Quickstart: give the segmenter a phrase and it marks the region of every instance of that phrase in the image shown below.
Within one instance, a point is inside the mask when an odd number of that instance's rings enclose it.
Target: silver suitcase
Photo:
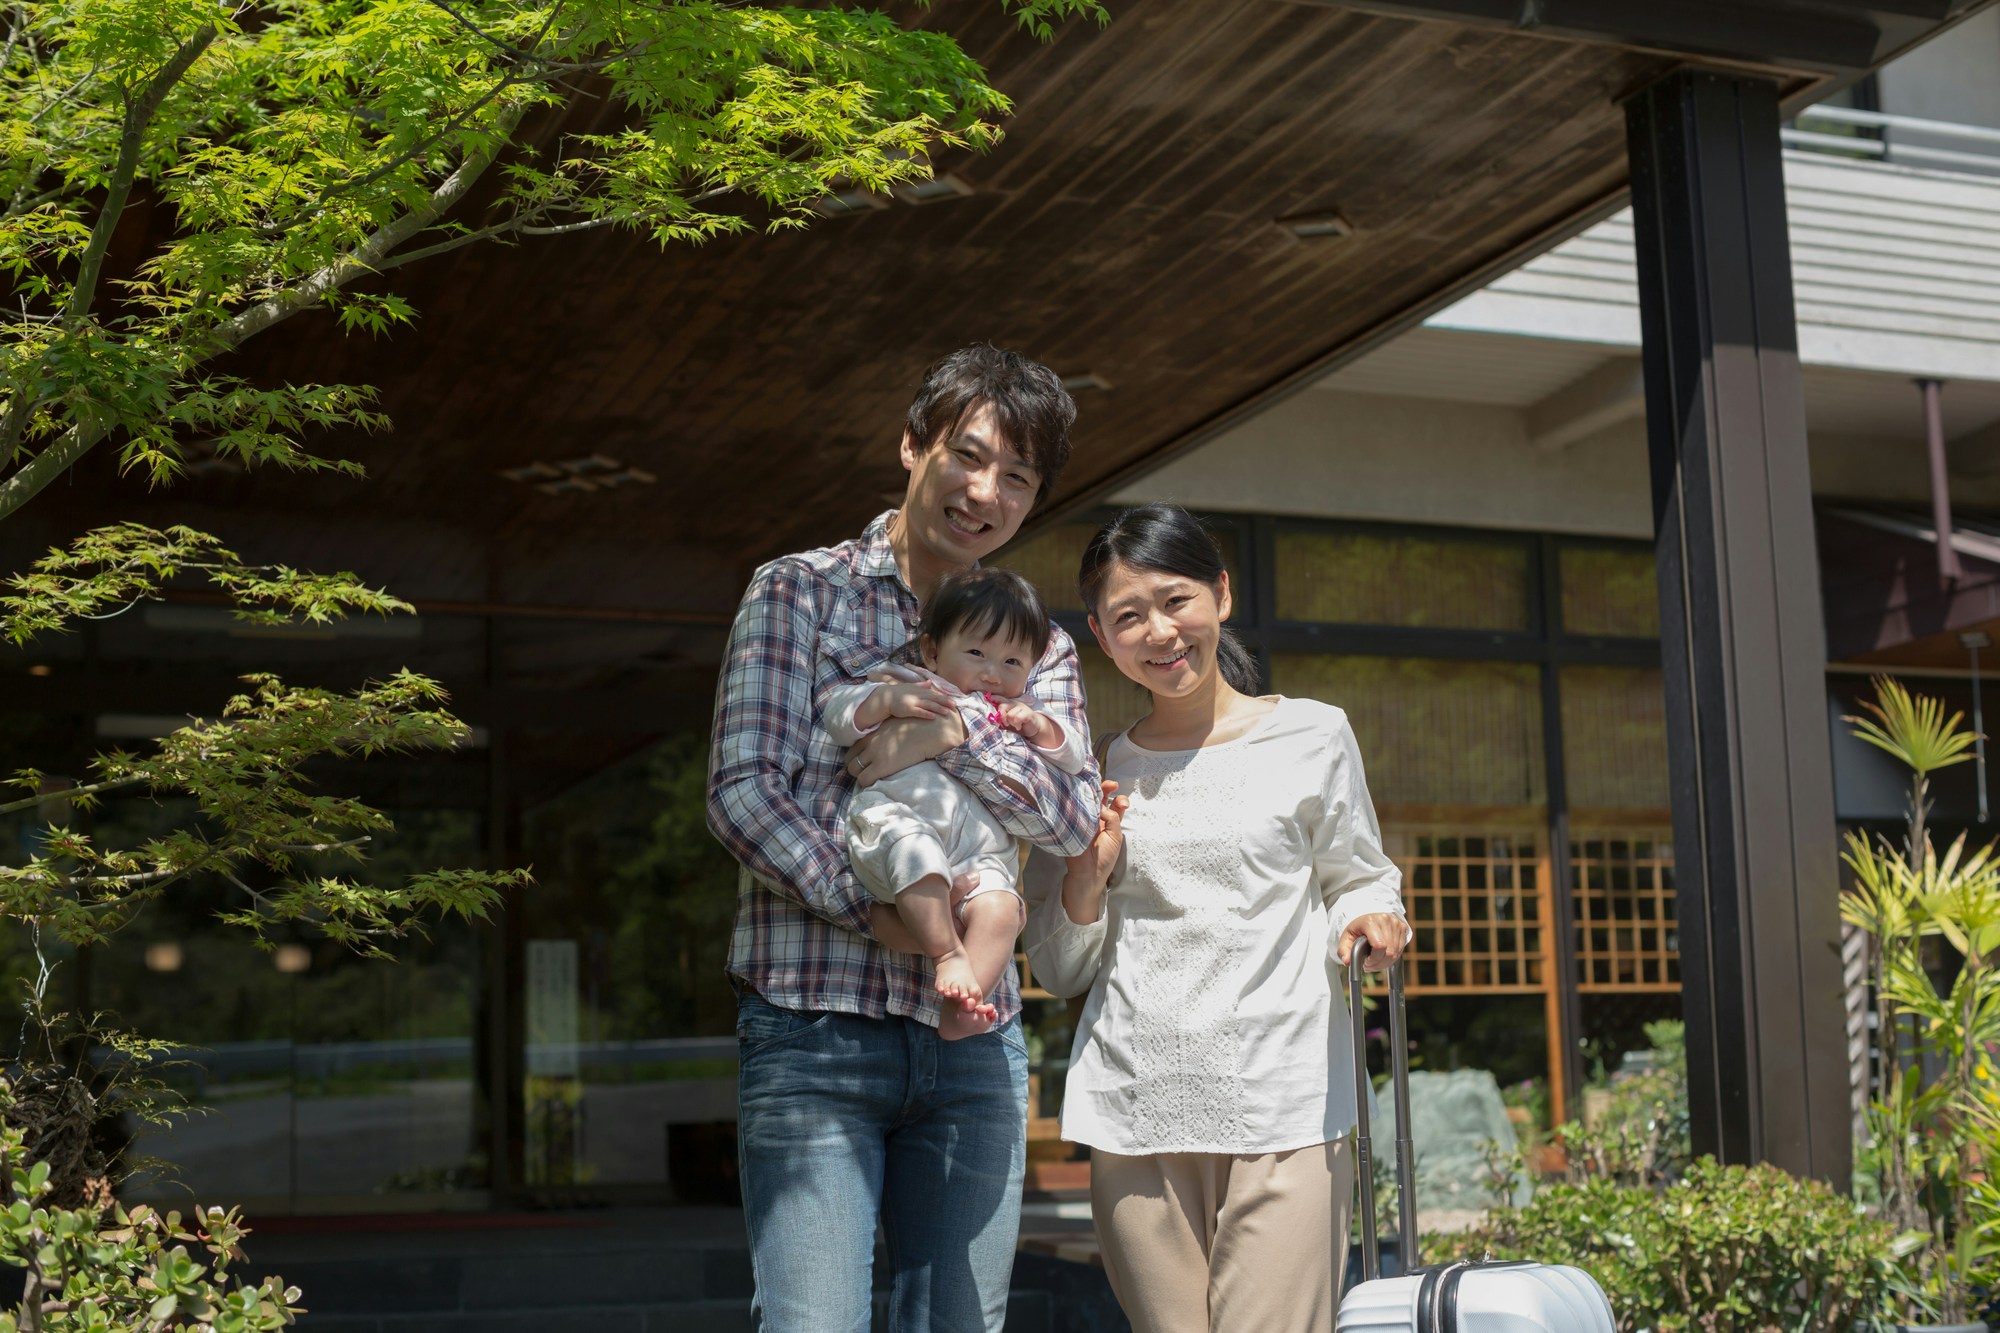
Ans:
[[[1402,1276],[1382,1278],[1374,1197],[1362,983],[1365,942],[1357,941],[1349,973],[1357,1097],[1356,1158],[1362,1226],[1362,1282],[1343,1294],[1337,1318],[1337,1333],[1616,1333],[1609,1300],[1592,1277],[1576,1267],[1517,1262],[1451,1263],[1424,1268],[1418,1260],[1413,1149],[1410,1120],[1403,986],[1400,965],[1388,972],[1389,1041],[1395,1090],[1396,1171]]]

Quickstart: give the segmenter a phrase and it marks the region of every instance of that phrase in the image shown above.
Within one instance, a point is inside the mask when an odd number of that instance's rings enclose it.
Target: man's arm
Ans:
[[[963,743],[937,756],[939,766],[973,790],[1007,830],[1059,856],[1077,855],[1089,844],[1096,831],[1101,792],[1096,761],[1087,755],[1078,772],[1062,772],[1020,735],[970,709],[962,715],[968,733]],[[1064,631],[1052,625],[1051,649],[1030,679],[1026,693],[1072,737],[1088,737],[1083,688],[1075,648]]]
[[[797,560],[783,559],[760,568],[746,592],[733,625],[718,690],[707,801],[708,826],[739,861],[776,892],[828,921],[871,937],[871,899],[849,867],[844,847],[828,835],[793,795],[793,782],[802,768],[813,723],[812,689],[819,619],[813,573]]]

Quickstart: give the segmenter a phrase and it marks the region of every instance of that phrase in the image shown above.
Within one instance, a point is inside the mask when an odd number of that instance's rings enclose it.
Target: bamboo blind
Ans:
[[[1528,629],[1528,550],[1522,543],[1292,529],[1276,533],[1274,556],[1276,616],[1281,620],[1439,628],[1519,631]]]
[[[1643,549],[1587,546],[1564,546],[1559,557],[1562,626],[1569,635],[1657,638],[1659,634],[1659,598],[1653,553]]]
[[[1616,666],[1566,666],[1560,669],[1560,691],[1567,798],[1571,810],[1622,810],[1663,817],[1670,805],[1663,683],[1660,669]]]
[[[1533,663],[1311,654],[1276,654],[1271,661],[1272,687],[1283,695],[1320,699],[1345,709],[1365,760],[1369,789],[1377,804],[1519,807],[1545,805],[1546,792],[1539,668]]]

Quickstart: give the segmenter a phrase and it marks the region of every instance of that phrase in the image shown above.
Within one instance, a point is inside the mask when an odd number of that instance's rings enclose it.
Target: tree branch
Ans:
[[[507,143],[527,110],[525,104],[503,110],[489,136],[489,146],[471,152],[431,196],[429,202],[379,229],[339,259],[308,276],[296,286],[237,315],[208,336],[193,365],[240,346],[245,341],[308,308],[354,279],[376,271],[394,250],[431,225],[457,204],[496,159],[499,148]]]
[[[19,469],[0,486],[0,520],[4,520],[63,473],[105,436],[107,427],[92,419],[73,426],[33,460]]]
[[[218,35],[215,24],[205,24],[177,50],[134,100],[128,101],[118,156],[61,319],[64,329],[75,330],[89,315],[113,234],[125,210],[143,153],[145,133],[161,103]],[[0,518],[5,518],[102,438],[103,427],[91,431],[81,422],[0,487]],[[23,387],[0,420],[0,458],[11,457],[39,403],[24,392],[29,375],[19,377]]]
[[[99,887],[117,885],[129,890],[167,883],[192,873],[189,869],[162,869],[151,871],[112,875],[71,875],[57,881],[55,887],[64,891],[90,886]],[[128,905],[119,899],[95,903],[77,904],[83,910],[111,910]]]
[[[296,853],[323,853],[362,845],[372,841],[372,835],[360,835],[345,840],[312,844],[279,844],[280,850]]]
[[[147,782],[147,778],[135,776],[130,778],[116,779],[80,787],[62,789],[0,804],[0,816],[38,805],[44,801],[80,798]]]
[[[90,310],[113,232],[120,221],[137,173],[144,146],[145,132],[164,99],[218,35],[215,24],[206,24],[189,38],[133,101],[128,102],[118,158],[107,185],[106,197],[79,265],[79,273],[64,312],[64,325],[74,329]]]
[[[431,196],[428,202],[372,233],[347,254],[311,274],[295,286],[243,312],[211,332],[181,367],[183,372],[240,346],[243,342],[310,307],[357,278],[379,270],[386,258],[399,246],[429,227],[459,202],[496,159],[499,149],[507,144],[527,109],[526,104],[502,110],[492,130],[488,146],[471,152]],[[17,511],[104,438],[109,426],[93,420],[78,422],[41,453],[0,484],[0,521]]]

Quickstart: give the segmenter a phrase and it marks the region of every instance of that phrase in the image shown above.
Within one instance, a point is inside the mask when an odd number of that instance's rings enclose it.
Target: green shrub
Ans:
[[[1694,1163],[1681,1180],[1661,1191],[1604,1180],[1544,1186],[1527,1208],[1495,1212],[1478,1230],[1430,1241],[1425,1259],[1494,1257],[1576,1265],[1596,1277],[1610,1297],[1620,1333],[1779,1333],[1848,1333],[1879,1320],[1894,1274],[1891,1230],[1819,1182],[1801,1181],[1773,1167],[1724,1167],[1705,1157]]]
[[[274,1277],[249,1286],[229,1270],[243,1261],[240,1242],[246,1232],[235,1210],[207,1209],[186,1220],[178,1213],[113,1204],[106,1183],[97,1182],[95,1196],[78,1208],[53,1204],[51,1170],[47,1161],[30,1162],[21,1128],[0,1124],[0,1278],[10,1292],[6,1308],[0,1310],[0,1333],[34,1330],[59,1333],[164,1333],[168,1330],[201,1330],[205,1333],[271,1333],[295,1323],[300,1293]]]

